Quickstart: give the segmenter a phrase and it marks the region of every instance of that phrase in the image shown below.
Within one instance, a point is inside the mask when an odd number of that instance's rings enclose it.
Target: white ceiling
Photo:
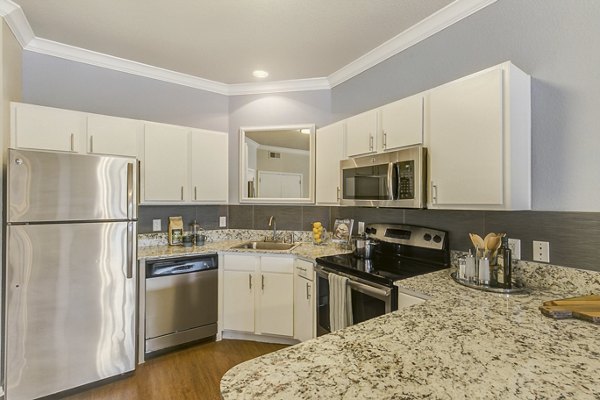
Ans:
[[[141,64],[114,69],[128,70],[147,66],[156,67],[154,74],[172,71],[187,78],[199,78],[223,85],[296,80],[325,79],[370,55],[372,60],[347,73],[355,75],[395,53],[388,48],[384,54],[374,54],[403,34],[414,33],[401,45],[405,48],[497,0],[169,0],[0,0],[0,9],[9,4],[24,15],[6,18],[12,29],[30,30],[29,34],[16,34],[26,49],[75,59],[88,58],[92,64],[111,63],[97,60],[104,55],[112,56],[112,64],[133,61]],[[267,79],[259,80],[250,74],[256,69],[266,69],[270,74]],[[80,52],[76,57],[73,48]],[[90,50],[84,54],[81,49]]]

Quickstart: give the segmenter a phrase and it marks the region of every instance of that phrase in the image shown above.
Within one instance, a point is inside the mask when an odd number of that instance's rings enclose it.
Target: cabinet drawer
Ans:
[[[264,272],[287,273],[293,273],[293,268],[294,262],[293,258],[287,257],[263,256],[261,258],[261,271]]]
[[[260,257],[256,256],[246,255],[239,255],[225,254],[223,258],[224,262],[224,270],[249,271],[256,271],[259,264]]]
[[[295,268],[296,272],[297,275],[311,281],[313,280],[314,271],[314,267],[313,263],[302,260],[296,260]]]

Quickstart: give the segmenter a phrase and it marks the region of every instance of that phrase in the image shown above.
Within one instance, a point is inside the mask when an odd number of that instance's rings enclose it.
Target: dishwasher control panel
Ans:
[[[216,269],[218,268],[218,258],[216,254],[211,254],[190,258],[191,257],[152,261],[154,262],[146,262],[146,278],[149,279],[156,277],[189,273],[207,270]]]

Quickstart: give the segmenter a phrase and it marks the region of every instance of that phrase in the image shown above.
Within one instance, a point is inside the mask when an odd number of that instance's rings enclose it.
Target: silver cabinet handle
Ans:
[[[133,219],[134,203],[134,193],[135,187],[134,189],[133,175],[134,167],[133,163],[128,163],[127,166],[127,219]]]
[[[252,274],[249,274],[249,289],[252,290]]]
[[[306,286],[306,299],[309,300],[310,300],[311,296],[310,289],[310,285],[307,281]]]
[[[184,186],[181,186],[181,200],[184,200]]]
[[[385,132],[383,132],[383,149],[386,149],[387,143],[387,133]]]
[[[432,194],[432,203],[437,204],[438,198],[437,187],[438,186],[431,182]]]
[[[75,136],[74,133],[71,133],[70,140],[70,147],[71,151],[75,151],[74,146],[75,148],[74,144],[74,140]]]
[[[133,276],[133,248],[134,244],[133,233],[133,222],[128,222],[127,227],[127,267],[126,278],[130,280]]]
[[[194,186],[194,200],[197,200],[197,186]]]
[[[265,282],[264,275],[261,274],[261,279],[262,283],[261,281],[262,290],[264,293]]]
[[[91,135],[90,138],[90,153],[93,153],[93,135]]]
[[[373,144],[374,140],[373,135],[370,134],[369,141],[369,150],[372,151],[374,146]]]
[[[340,193],[341,195],[340,191],[340,187],[338,185],[337,190],[337,200],[339,203],[340,199]]]

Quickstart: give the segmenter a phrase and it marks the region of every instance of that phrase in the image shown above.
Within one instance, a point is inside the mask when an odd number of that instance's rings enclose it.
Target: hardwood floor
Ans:
[[[286,347],[285,345],[272,344],[234,340],[223,340],[218,342],[203,343],[196,346],[171,353],[152,359],[143,364],[137,366],[134,376],[120,380],[67,397],[68,400],[134,400],[138,399],[153,400],[183,399],[188,400],[220,400],[219,386],[221,377],[232,367],[242,362]]]

